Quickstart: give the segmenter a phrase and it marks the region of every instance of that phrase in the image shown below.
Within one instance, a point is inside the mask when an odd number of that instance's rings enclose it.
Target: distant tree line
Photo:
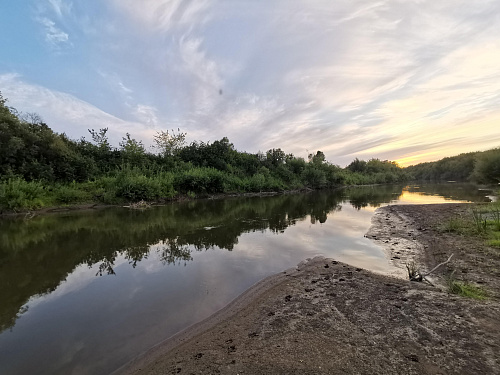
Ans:
[[[404,168],[415,180],[470,181],[480,183],[500,183],[500,147],[482,152],[478,152],[464,153],[456,156],[444,158],[438,161],[422,163]]]
[[[346,185],[357,185],[401,182],[409,179],[409,174],[393,162],[374,159],[367,161],[355,159],[346,169],[327,162],[323,152],[318,151],[309,155],[308,160],[286,153],[279,148],[253,154],[237,151],[227,137],[211,142],[185,142],[186,134],[180,131],[159,131],[154,138],[155,152],[147,151],[141,140],[136,140],[127,133],[119,144],[119,148],[112,147],[107,136],[107,128],[89,130],[91,140],[84,139],[72,140],[64,134],[55,133],[37,114],[22,115],[6,105],[6,100],[0,95],[0,209],[12,210],[38,208],[43,206],[97,201],[107,203],[170,199],[178,195],[192,196],[223,193],[235,193],[290,190],[304,188],[318,189]]]

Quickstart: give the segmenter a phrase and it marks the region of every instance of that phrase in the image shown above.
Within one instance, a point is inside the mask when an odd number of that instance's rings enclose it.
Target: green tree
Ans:
[[[500,148],[486,151],[477,155],[473,173],[473,178],[477,181],[481,183],[500,183]]]
[[[351,162],[346,168],[352,172],[357,172],[364,173],[366,170],[367,165],[366,161],[357,159],[356,157],[356,159]]]
[[[312,154],[312,153],[308,155],[309,162],[313,163],[315,165],[320,165],[324,163],[326,158],[324,153],[321,151],[317,151],[317,153],[316,154]]]
[[[185,141],[187,133],[182,133],[178,127],[177,134],[173,129],[171,132],[162,130],[158,131],[154,137],[155,147],[162,156],[169,156],[176,155],[179,151],[185,144]]]
[[[101,151],[111,151],[111,146],[110,146],[108,138],[106,134],[108,130],[108,128],[102,128],[98,130],[100,131],[96,131],[93,129],[88,129],[88,130],[92,137],[92,140]]]
[[[143,162],[145,157],[146,151],[142,142],[143,141],[138,141],[131,137],[129,133],[126,133],[126,136],[122,138],[122,140],[119,144],[123,159],[128,163],[135,165],[139,165]]]

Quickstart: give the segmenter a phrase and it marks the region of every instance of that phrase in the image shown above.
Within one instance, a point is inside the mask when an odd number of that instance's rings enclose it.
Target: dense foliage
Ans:
[[[489,151],[466,153],[451,157],[447,157],[435,162],[431,162],[423,163],[408,167],[405,170],[411,175],[413,179],[422,180],[442,180],[465,181],[471,181],[481,183],[500,183],[500,147]]]
[[[396,163],[374,159],[365,162],[357,159],[345,169],[327,162],[322,151],[309,155],[308,160],[286,153],[278,148],[255,154],[237,151],[227,138],[208,143],[202,142],[185,143],[185,133],[172,131],[159,131],[155,138],[155,153],[147,151],[142,142],[134,139],[127,133],[117,148],[113,148],[108,141],[106,128],[95,130],[90,128],[91,141],[70,139],[64,134],[57,134],[35,114],[21,116],[13,109],[8,107],[4,98],[0,94],[0,210],[34,209],[46,206],[84,202],[96,202],[112,203],[170,199],[178,195],[199,195],[289,190],[307,187],[314,189],[351,185],[400,182],[408,179],[408,175]]]

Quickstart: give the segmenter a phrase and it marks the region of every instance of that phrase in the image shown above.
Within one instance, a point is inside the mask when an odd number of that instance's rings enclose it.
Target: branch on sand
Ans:
[[[415,281],[420,282],[425,281],[430,284],[433,285],[426,277],[433,273],[435,271],[442,266],[450,262],[454,254],[451,254],[449,258],[444,262],[440,263],[427,273],[423,274],[420,271],[415,265],[414,261],[410,264],[406,264],[406,267],[408,272],[409,280],[411,281]]]

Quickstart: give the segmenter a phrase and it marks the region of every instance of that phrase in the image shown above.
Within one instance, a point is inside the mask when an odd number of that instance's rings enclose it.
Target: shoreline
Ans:
[[[145,366],[159,356],[163,355],[195,337],[211,329],[225,320],[233,316],[264,294],[277,285],[281,283],[288,277],[297,273],[297,268],[291,268],[276,274],[271,275],[257,282],[224,307],[205,319],[190,326],[159,343],[154,346],[111,373],[112,374],[128,373],[128,371]]]
[[[399,373],[403,370],[410,374],[462,373],[472,371],[478,373],[493,374],[500,370],[500,321],[500,305],[497,297],[483,303],[450,295],[442,290],[395,277],[402,275],[380,275],[329,259],[318,257],[301,263],[296,267],[262,280],[210,317],[167,339],[118,369],[112,374],[211,373],[243,373],[247,374],[278,373]],[[447,204],[414,206],[386,206],[378,209],[372,219],[372,225],[366,236],[377,242],[390,257],[389,261],[400,269],[404,262],[415,261],[429,268],[444,254],[429,254],[436,234],[430,225],[422,226],[428,221],[430,212],[463,212],[469,204]],[[466,358],[456,361],[466,353]]]
[[[174,198],[162,201],[151,201],[145,202],[145,207],[134,208],[131,202],[119,204],[107,204],[99,202],[95,202],[55,206],[49,206],[38,209],[31,210],[27,209],[18,212],[14,211],[0,211],[0,218],[17,217],[31,215],[35,216],[76,211],[83,211],[103,209],[117,207],[123,207],[131,209],[146,209],[150,207],[163,206],[182,202],[200,200],[214,200],[232,198],[237,198],[264,197],[289,194],[309,193],[316,190],[307,188],[293,190],[261,192],[255,193],[251,192],[247,193],[227,193],[213,194],[192,198],[186,195],[179,195]],[[334,188],[329,188],[329,190],[337,190],[345,188],[350,186],[341,186]]]

